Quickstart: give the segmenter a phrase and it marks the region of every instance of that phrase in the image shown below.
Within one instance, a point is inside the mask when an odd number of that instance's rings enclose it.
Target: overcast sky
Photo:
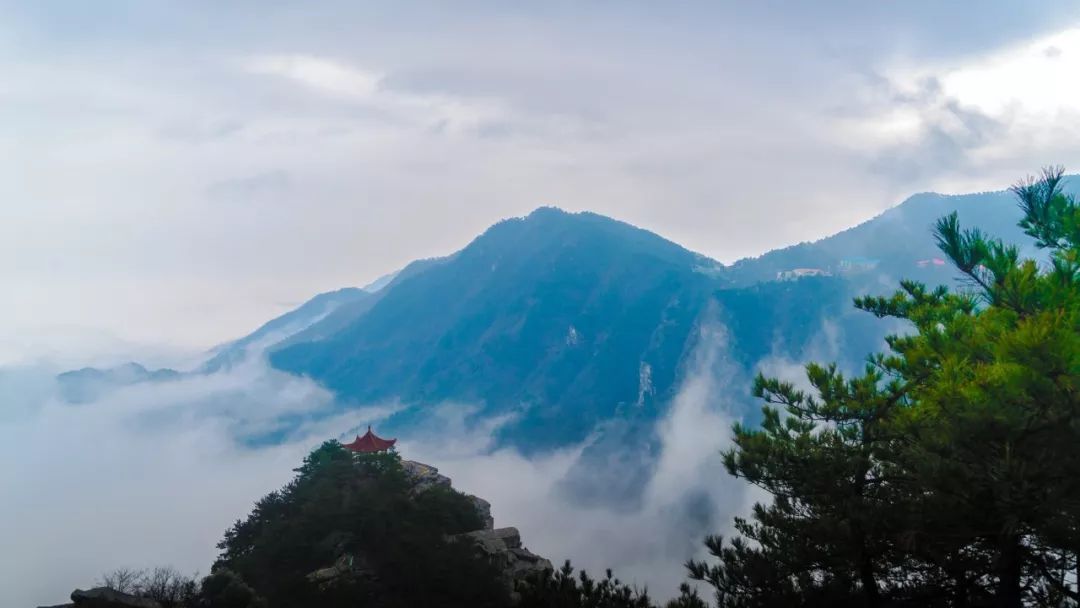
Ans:
[[[724,262],[848,227],[919,191],[996,190],[1049,162],[1080,169],[1080,11],[1075,2],[787,2],[474,2],[76,1],[0,2],[0,328],[0,361],[70,347],[73,340],[199,348],[239,335],[319,291],[365,283],[416,258],[451,253],[493,222],[546,205],[603,213],[640,225]]]

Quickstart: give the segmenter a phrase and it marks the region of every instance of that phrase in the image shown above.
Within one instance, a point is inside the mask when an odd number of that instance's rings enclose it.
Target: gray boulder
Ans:
[[[162,608],[160,603],[152,599],[135,596],[104,587],[87,590],[76,590],[72,592],[71,599],[75,608]]]
[[[489,530],[494,530],[494,520],[491,511],[491,504],[483,499],[473,495],[465,495],[470,500],[484,524],[484,529]]]
[[[311,572],[306,577],[309,581],[319,586],[320,589],[325,589],[344,582],[353,582],[361,578],[376,579],[374,570],[363,556],[346,553],[340,556],[335,563],[331,566]]]
[[[403,460],[401,464],[408,479],[413,484],[410,493],[415,496],[435,487],[453,488],[451,479],[439,473],[437,468],[427,464],[409,460]],[[466,496],[472,503],[484,524],[486,530],[494,529],[494,520],[491,513],[491,505],[484,499],[471,495]]]
[[[408,460],[403,460],[401,464],[406,475],[413,484],[411,492],[415,495],[423,492],[433,487],[451,487],[451,481],[448,477],[441,475],[436,467],[426,464]]]
[[[550,561],[529,551],[522,544],[519,531],[513,527],[504,528],[480,530],[454,535],[451,539],[460,542],[468,542],[473,545],[478,554],[498,569],[509,584],[510,588],[514,589],[531,577],[546,571],[554,571]]]

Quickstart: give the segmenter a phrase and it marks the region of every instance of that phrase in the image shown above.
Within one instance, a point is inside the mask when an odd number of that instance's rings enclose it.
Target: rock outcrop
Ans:
[[[472,543],[478,556],[495,566],[500,571],[511,592],[528,583],[528,579],[545,571],[551,571],[553,567],[550,561],[531,552],[523,546],[519,532],[515,527],[495,528],[490,503],[478,496],[466,495],[476,510],[484,527],[477,530],[447,537],[450,541]],[[374,575],[362,557],[343,553],[333,565],[314,571],[307,575],[308,580],[323,587],[329,587],[343,581]],[[452,480],[439,472],[437,468],[427,464],[403,459],[401,464],[412,485],[410,495],[416,496],[437,487],[452,489]]]
[[[494,519],[491,513],[491,507],[490,503],[483,499],[473,495],[465,495],[471,502],[483,521],[485,530],[494,530]]]
[[[515,527],[495,528],[490,503],[483,499],[472,495],[467,495],[484,524],[484,528],[450,537],[454,541],[472,543],[478,555],[492,564],[501,572],[509,587],[513,590],[525,584],[530,577],[554,569],[550,561],[529,551],[523,546],[519,532]],[[438,469],[430,465],[413,461],[403,461],[402,465],[414,484],[412,491],[415,495],[436,487],[451,487],[451,480],[438,472]]]
[[[162,608],[160,603],[152,599],[135,596],[104,587],[87,590],[76,589],[71,595],[72,603],[47,608]]]
[[[344,581],[352,582],[361,579],[376,579],[375,573],[363,556],[358,556],[350,553],[342,554],[332,566],[314,571],[307,575],[307,579],[321,588],[330,587]]]
[[[478,554],[501,571],[512,591],[528,583],[529,579],[546,571],[552,571],[553,567],[550,561],[531,552],[523,546],[519,531],[513,527],[479,530],[456,535],[450,538],[459,542],[469,542],[473,544]]]
[[[413,483],[411,494],[416,495],[434,487],[451,487],[451,480],[447,477],[439,473],[437,468],[423,463],[409,460],[402,460],[401,464],[406,474]]]
[[[439,473],[436,467],[423,463],[407,460],[403,460],[401,464],[406,474],[414,484],[410,491],[414,496],[434,487],[452,488],[451,479]],[[490,503],[479,497],[472,495],[465,495],[473,504],[485,525],[484,529],[490,530],[494,528],[494,520],[492,516]]]

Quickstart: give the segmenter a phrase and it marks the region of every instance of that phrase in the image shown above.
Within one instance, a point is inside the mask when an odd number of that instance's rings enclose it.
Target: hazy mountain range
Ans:
[[[443,258],[419,261],[364,288],[349,287],[317,296],[241,338],[215,349],[200,368],[186,373],[215,373],[251,356],[263,356],[278,370],[309,377],[334,392],[339,410],[393,400],[403,408],[383,425],[388,432],[403,433],[423,422],[430,406],[460,402],[475,420],[505,417],[497,441],[527,452],[572,444],[594,436],[596,445],[625,444],[630,436],[640,438],[636,449],[648,454],[649,430],[688,375],[697,371],[695,354],[706,328],[720,328],[724,336],[723,362],[732,380],[729,390],[744,404],[752,372],[815,358],[837,359],[849,369],[882,345],[883,334],[896,329],[851,308],[851,297],[862,293],[891,293],[901,277],[950,284],[955,276],[935,248],[930,229],[938,217],[957,210],[962,222],[1015,242],[1028,243],[1016,225],[1019,213],[1009,192],[994,192],[957,196],[918,194],[871,220],[830,237],[777,250],[725,266],[645,230],[600,215],[541,208],[527,216],[498,222],[461,250]],[[166,381],[180,375],[170,370],[150,371],[134,364],[111,370],[82,369],[59,377],[71,401],[83,401],[112,383]],[[756,407],[747,407],[739,414],[753,416]]]

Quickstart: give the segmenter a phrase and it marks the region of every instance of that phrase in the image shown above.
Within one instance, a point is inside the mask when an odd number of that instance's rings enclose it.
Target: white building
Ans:
[[[831,276],[831,273],[825,270],[818,268],[798,268],[779,272],[776,274],[776,280],[781,281],[792,281],[800,278],[814,276]]]

